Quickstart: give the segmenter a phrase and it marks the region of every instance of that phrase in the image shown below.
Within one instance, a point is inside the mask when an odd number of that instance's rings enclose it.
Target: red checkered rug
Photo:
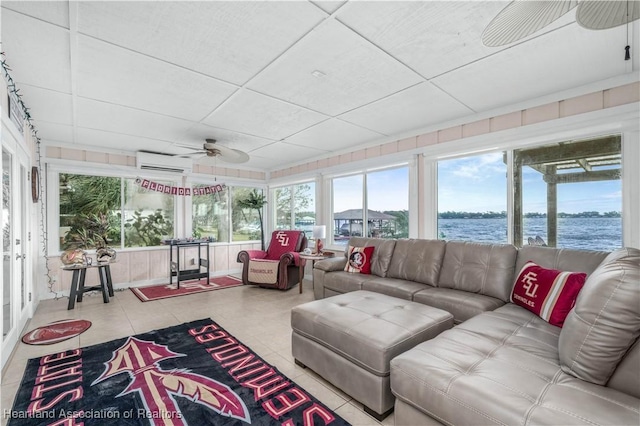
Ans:
[[[166,284],[155,285],[151,286],[130,288],[133,293],[143,302],[203,292],[239,286],[243,284],[241,279],[231,276],[210,277],[208,284],[205,280],[184,281],[180,283],[180,289],[174,282],[172,285]]]

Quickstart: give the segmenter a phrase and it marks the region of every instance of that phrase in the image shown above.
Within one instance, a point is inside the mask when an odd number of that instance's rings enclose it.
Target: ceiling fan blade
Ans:
[[[550,24],[565,14],[578,5],[577,0],[545,1],[531,1],[521,0],[509,3],[487,26],[482,35],[482,41],[485,46],[494,47],[505,45],[517,41],[530,35]]]
[[[576,20],[578,24],[585,28],[595,30],[599,30],[611,28],[631,22],[640,18],[640,4],[636,1],[619,1],[583,0],[578,6],[576,14]]]
[[[235,149],[227,147],[216,142],[212,139],[206,139],[206,143],[204,145],[204,149],[208,151],[215,151],[217,155],[215,156],[222,161],[232,163],[243,163],[249,161],[249,155],[242,151]]]

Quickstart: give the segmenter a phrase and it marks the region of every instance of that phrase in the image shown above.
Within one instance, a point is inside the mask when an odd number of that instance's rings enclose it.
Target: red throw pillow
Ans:
[[[374,250],[374,246],[364,247],[357,247],[349,246],[348,251],[348,258],[344,270],[348,272],[367,274],[371,274],[371,261]]]
[[[565,319],[575,304],[576,299],[586,280],[586,273],[568,272],[544,268],[529,260],[521,270],[515,283],[511,295],[511,302],[529,310],[551,324],[562,327]]]

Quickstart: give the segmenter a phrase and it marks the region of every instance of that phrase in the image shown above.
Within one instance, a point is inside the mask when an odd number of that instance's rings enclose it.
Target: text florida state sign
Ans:
[[[211,320],[205,319],[88,347],[64,351],[29,360],[14,406],[2,414],[10,417],[9,426],[36,425],[58,426],[119,424],[128,425],[284,425],[348,425],[345,421],[269,364]]]

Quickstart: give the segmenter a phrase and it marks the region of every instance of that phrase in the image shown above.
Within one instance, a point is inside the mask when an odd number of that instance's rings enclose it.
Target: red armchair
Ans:
[[[257,285],[261,287],[287,290],[299,283],[299,267],[300,263],[299,252],[303,251],[307,246],[308,241],[303,231],[273,231],[269,245],[266,251],[258,250],[245,250],[238,253],[237,262],[243,263],[242,280],[245,285]]]

